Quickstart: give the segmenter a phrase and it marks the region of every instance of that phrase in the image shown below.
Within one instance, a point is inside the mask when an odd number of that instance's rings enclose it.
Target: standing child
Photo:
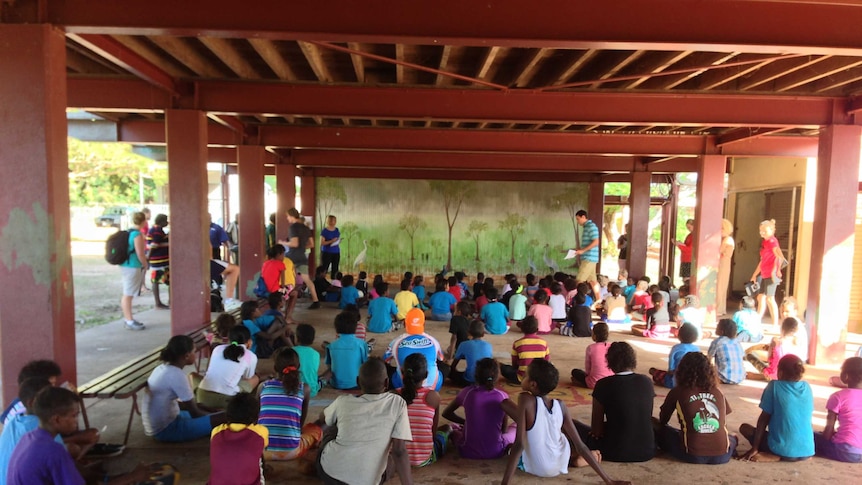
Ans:
[[[477,362],[475,374],[476,383],[462,390],[441,414],[450,421],[451,437],[462,458],[471,459],[495,459],[501,457],[514,440],[516,433],[515,424],[507,425],[507,411],[514,413],[516,406],[509,398],[507,393],[495,387],[499,374],[498,363],[489,357]],[[464,407],[464,418],[454,413],[460,407]]]
[[[740,384],[746,377],[746,372],[744,367],[743,354],[743,350],[740,344],[736,339],[736,324],[730,319],[721,319],[718,323],[716,330],[717,337],[710,345],[708,352],[709,359],[715,361],[715,365],[719,379],[724,384]]]
[[[738,442],[737,437],[727,432],[726,425],[726,416],[731,413],[731,408],[718,386],[718,380],[714,369],[706,356],[699,352],[690,352],[683,357],[677,370],[677,386],[670,391],[661,407],[659,421],[660,428],[657,432],[658,446],[678,459],[692,464],[723,464],[728,462],[735,451]],[[667,425],[675,410],[682,430],[674,429]]]
[[[321,357],[317,350],[311,347],[315,338],[315,331],[314,327],[308,324],[299,324],[296,330],[297,345],[293,347],[299,358],[299,364],[300,374],[304,383],[309,388],[310,397],[315,397],[320,389],[319,369]]]
[[[650,368],[649,372],[653,379],[655,384],[670,388],[674,388],[677,382],[675,372],[684,355],[691,352],[700,352],[700,350],[694,343],[697,339],[697,330],[693,325],[686,323],[681,326],[678,335],[679,343],[673,346],[670,351],[668,359],[669,366],[667,371],[660,370],[655,368]]]
[[[469,338],[470,319],[472,312],[472,305],[466,301],[460,301],[456,306],[456,313],[451,319],[449,327],[449,332],[451,335],[449,345],[445,353],[446,361],[453,358],[458,347]]]
[[[535,293],[534,298],[535,302],[529,309],[527,312],[527,316],[531,316],[536,319],[538,326],[538,334],[549,334],[552,330],[552,315],[553,311],[551,307],[547,305],[548,294],[541,290]]]
[[[213,429],[210,444],[210,477],[207,485],[264,484],[263,467],[263,453],[268,443],[269,434],[267,428],[257,423],[261,405],[253,394],[241,392],[229,400],[226,412],[227,422]]]
[[[670,334],[670,318],[667,308],[664,304],[661,294],[657,292],[651,295],[651,299],[652,307],[647,310],[646,319],[646,324],[633,324],[631,329],[633,335],[651,338],[667,338]]]
[[[791,354],[783,357],[778,363],[778,380],[770,381],[762,393],[760,407],[762,411],[755,426],[745,423],[740,426],[739,431],[750,442],[752,447],[741,459],[748,461],[802,461],[814,455],[815,450],[811,417],[814,411],[812,390],[809,384],[801,379],[806,368],[799,357]]]
[[[263,456],[268,460],[296,460],[309,452],[322,438],[322,427],[317,423],[305,423],[308,416],[308,407],[310,396],[309,386],[305,385],[301,376],[302,365],[300,355],[293,349],[281,349],[274,357],[274,365],[275,377],[264,382],[260,390],[260,422],[269,432],[269,443]]]
[[[489,289],[486,293],[489,303],[482,308],[480,316],[485,324],[485,328],[487,332],[493,335],[501,335],[507,333],[509,328],[508,325],[509,310],[505,305],[497,300],[497,294],[496,289]]]
[[[746,296],[742,298],[741,307],[733,316],[733,320],[737,326],[737,340],[742,343],[748,342],[757,343],[763,340],[763,336],[761,316],[755,309],[755,301],[750,297]]]
[[[221,345],[215,348],[212,352],[206,374],[196,390],[196,398],[197,402],[207,407],[215,409],[225,409],[230,398],[241,392],[252,392],[259,382],[259,378],[255,373],[258,361],[258,357],[250,351],[251,337],[249,330],[243,326],[235,326],[230,332],[231,343],[227,345]]]
[[[751,348],[747,349],[745,358],[749,362],[761,373],[766,380],[773,380],[777,378],[777,371],[778,363],[783,356],[790,354],[796,355],[802,358],[797,338],[797,334],[799,329],[799,321],[795,318],[786,318],[782,321],[781,330],[781,335],[773,338],[769,345],[758,345]],[[766,358],[764,361],[761,356],[764,346],[766,349]]]
[[[419,307],[419,302],[418,298],[414,292],[410,290],[411,281],[406,279],[401,282],[400,290],[395,296],[394,300],[398,309],[397,320],[404,320],[406,314],[410,309]]]
[[[559,376],[557,370],[550,362],[535,360],[530,365],[526,376],[521,384],[523,391],[519,397],[516,415],[517,435],[510,452],[505,472],[501,484],[507,485],[514,474],[516,468],[520,468],[529,474],[542,477],[552,477],[568,473],[569,464],[579,467],[590,465],[607,484],[617,483],[606,474],[599,464],[601,457],[600,453],[590,451],[581,440],[575,428],[567,408],[561,401],[546,396],[557,387]],[[572,444],[577,452],[572,454]]]
[[[342,285],[341,294],[339,302],[339,308],[343,309],[349,305],[357,305],[359,297],[358,291],[354,285],[354,276],[349,274],[344,276],[341,281]]]
[[[375,285],[376,293],[379,295],[369,303],[368,310],[368,319],[367,331],[375,333],[385,333],[390,332],[393,328],[393,319],[398,317],[398,309],[396,303],[392,299],[388,297],[388,283],[381,281]]]
[[[334,324],[338,338],[326,348],[326,363],[329,367],[332,386],[337,389],[356,389],[360,366],[368,360],[366,343],[355,336],[357,324],[354,316],[346,312],[336,315]]]
[[[500,374],[511,383],[515,384],[519,384],[525,376],[527,368],[532,361],[536,359],[542,359],[550,361],[550,353],[546,341],[539,337],[537,333],[538,323],[535,317],[531,316],[527,316],[522,322],[522,329],[525,334],[523,338],[516,340],[513,344],[511,352],[511,359],[512,365],[501,365]]]
[[[609,336],[609,329],[607,324],[599,322],[592,327],[592,339],[594,343],[588,346],[585,353],[585,366],[584,370],[574,368],[571,372],[572,383],[577,386],[593,389],[598,381],[614,374],[608,366],[606,358],[608,350],[610,345],[607,341]]]
[[[458,300],[452,294],[447,291],[448,287],[446,282],[444,280],[436,282],[435,291],[429,299],[429,304],[431,313],[428,320],[441,321],[447,321],[451,320],[453,307],[457,304]]]
[[[435,462],[444,454],[447,437],[445,433],[438,433],[440,395],[434,390],[422,386],[428,375],[428,369],[427,360],[423,354],[416,353],[410,355],[405,359],[402,370],[404,374],[403,385],[399,392],[406,402],[412,437],[412,441],[406,443],[407,450],[411,465],[419,467],[429,465]]]
[[[413,280],[411,291],[415,294],[418,302],[418,308],[422,309],[423,311],[428,309],[428,306],[424,302],[426,295],[426,290],[424,286],[424,278],[421,274],[415,276]]]
[[[451,367],[450,373],[450,377],[453,382],[460,386],[472,385],[476,382],[474,377],[476,365],[479,360],[493,357],[493,349],[490,343],[483,340],[485,332],[483,323],[479,320],[473,320],[469,325],[469,333],[470,339],[458,345]],[[456,368],[461,359],[466,360],[466,368],[464,372],[457,371]]]
[[[815,433],[815,444],[816,454],[834,460],[853,463],[862,463],[862,358],[853,357],[845,360],[841,368],[840,380],[846,384],[847,388],[836,392],[830,396],[826,404],[828,415],[823,433]],[[835,427],[836,421],[840,425],[836,433]]]

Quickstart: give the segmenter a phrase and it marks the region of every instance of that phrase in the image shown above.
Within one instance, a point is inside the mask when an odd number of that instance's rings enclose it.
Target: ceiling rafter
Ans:
[[[857,66],[862,65],[862,58],[833,57],[810,67],[797,71],[790,75],[781,77],[775,81],[774,92],[785,92],[797,88]]]
[[[186,66],[192,71],[199,76],[207,78],[221,78],[225,77],[224,73],[218,68],[214,66],[209,62],[190,45],[186,39],[177,37],[165,36],[154,36],[149,38],[157,45],[167,53]]]
[[[552,52],[551,49],[545,48],[541,48],[537,49],[532,49],[521,66],[518,70],[519,73],[513,84],[515,87],[522,88],[526,87],[530,84],[538,69],[538,67],[545,58]]]
[[[441,56],[439,64],[437,76],[435,82],[435,86],[442,86],[448,83],[452,79],[442,74],[447,71],[448,64],[449,60],[453,47],[449,45],[444,45],[441,51]]]
[[[813,87],[815,92],[820,93],[825,93],[855,82],[862,80],[862,70],[857,67],[840,73],[818,80]]]
[[[488,48],[485,54],[475,77],[483,80],[485,79],[500,50],[500,46],[493,46]]]
[[[252,47],[276,75],[280,79],[288,81],[295,81],[298,79],[296,74],[290,65],[284,58],[273,41],[261,38],[250,38],[248,41]]]
[[[396,70],[396,84],[404,84],[404,66],[405,60],[404,55],[405,45],[400,43],[395,45],[396,60],[398,61],[395,66]]]
[[[575,57],[556,77],[551,83],[551,85],[539,89],[554,89],[559,85],[566,82],[588,62],[594,58],[597,54],[599,50],[592,49],[575,53]]]
[[[797,71],[807,68],[832,57],[833,56],[805,56],[800,58],[792,58],[783,60],[779,60],[759,70],[749,77],[740,81],[737,86],[737,90],[744,91],[751,90]]]
[[[318,80],[325,83],[329,83],[333,82],[332,76],[317,44],[309,42],[299,41],[297,42],[311,68]]]
[[[351,53],[350,56],[357,82],[360,83],[365,83],[365,72],[364,59],[362,56],[355,53]],[[361,44],[354,42],[350,42],[346,44],[351,50],[359,52],[362,51]]]
[[[239,77],[246,79],[261,79],[262,77],[234,46],[232,45],[230,40],[222,38],[202,36],[197,38]]]
[[[760,69],[778,60],[782,60],[787,58],[777,59],[773,57],[764,58],[762,55],[754,55],[755,58],[753,63],[744,66],[737,63],[737,65],[732,67],[729,66],[724,69],[714,69],[705,73],[697,79],[697,85],[699,90],[708,91]]]
[[[639,50],[640,51],[622,52],[620,55],[620,59],[615,62],[612,66],[593,83],[588,87],[591,89],[598,89],[603,82],[614,77],[619,72],[627,66],[641,57],[645,51]]]
[[[651,67],[648,68],[649,73],[641,76],[624,86],[624,89],[633,89],[652,77],[653,76],[666,70],[692,53],[694,51],[683,51],[679,52],[659,52],[654,54],[650,62]]]

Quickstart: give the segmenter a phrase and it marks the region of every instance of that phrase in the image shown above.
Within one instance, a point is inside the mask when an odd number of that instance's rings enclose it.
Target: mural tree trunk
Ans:
[[[461,209],[463,202],[467,199],[474,193],[474,183],[469,181],[429,181],[429,185],[432,191],[439,193],[443,198],[444,207],[448,228],[448,252],[446,269],[452,270],[452,239],[453,229]]]
[[[475,261],[480,261],[479,241],[481,233],[488,229],[488,223],[476,220],[472,220],[468,227],[468,235],[472,237],[475,243]]]
[[[581,209],[585,199],[584,195],[574,190],[565,190],[558,193],[550,198],[549,204],[552,209],[558,209],[562,208],[566,211],[570,218],[575,236],[577,241],[577,236],[578,228],[576,218],[576,212]]]
[[[506,217],[498,222],[499,228],[509,232],[511,243],[511,251],[510,264],[515,264],[515,244],[518,236],[524,232],[524,227],[526,224],[526,218],[517,213],[507,213]]]
[[[345,261],[349,261],[352,259],[350,257],[351,241],[354,237],[359,236],[360,232],[358,227],[355,223],[351,222],[347,222],[341,226],[339,230],[341,235],[341,239],[346,242],[345,253]]]
[[[415,234],[418,229],[423,229],[428,226],[425,221],[414,214],[405,214],[399,221],[399,228],[405,232],[410,239],[410,257],[411,261],[415,261],[414,244],[414,238]]]

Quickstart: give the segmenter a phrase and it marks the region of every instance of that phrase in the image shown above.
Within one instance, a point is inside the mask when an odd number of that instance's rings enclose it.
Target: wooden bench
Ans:
[[[78,387],[78,393],[81,399],[81,410],[85,425],[89,429],[89,421],[86,408],[82,399],[92,398],[99,399],[133,399],[124,438],[123,445],[127,444],[133,417],[135,413],[140,414],[137,393],[147,387],[147,380],[154,369],[161,364],[160,354],[163,347],[159,347],[103,374]],[[210,323],[186,334],[194,340],[194,349],[198,356],[196,360],[196,369],[200,372],[200,362],[204,355],[209,356],[210,346],[206,339],[206,334],[210,327]],[[228,312],[237,319],[239,315],[239,307]]]

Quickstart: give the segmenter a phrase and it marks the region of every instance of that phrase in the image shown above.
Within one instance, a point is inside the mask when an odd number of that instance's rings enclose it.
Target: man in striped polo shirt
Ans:
[[[499,373],[511,383],[518,385],[526,374],[527,367],[535,359],[542,359],[550,361],[550,353],[546,341],[537,335],[538,329],[538,320],[531,315],[524,318],[521,323],[521,328],[525,335],[523,338],[516,340],[513,344],[511,352],[511,359],[512,365],[501,364]]]
[[[576,214],[576,221],[582,228],[581,235],[580,248],[576,250],[576,254],[580,257],[580,262],[577,277],[578,281],[584,281],[589,283],[593,289],[596,301],[601,297],[600,288],[598,282],[596,267],[600,256],[600,234],[597,225],[587,218],[587,212],[583,210],[579,210]]]

